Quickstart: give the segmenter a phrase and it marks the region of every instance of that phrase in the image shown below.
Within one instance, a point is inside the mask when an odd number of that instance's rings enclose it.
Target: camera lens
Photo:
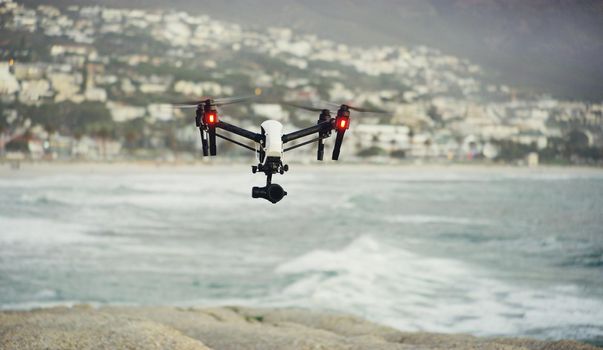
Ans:
[[[276,202],[280,201],[284,196],[284,191],[282,187],[280,185],[276,184],[272,184],[268,186],[268,196],[269,200],[275,203]]]
[[[277,203],[287,194],[281,186],[277,184],[271,184],[264,187],[252,187],[252,198],[263,198],[273,203]]]

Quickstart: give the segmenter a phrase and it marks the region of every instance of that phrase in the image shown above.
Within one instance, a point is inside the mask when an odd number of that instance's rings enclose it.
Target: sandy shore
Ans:
[[[572,341],[547,342],[527,339],[480,338],[467,335],[453,335],[403,332],[347,315],[320,313],[296,309],[255,309],[236,307],[204,308],[148,307],[111,307],[93,308],[86,305],[26,311],[5,311],[0,313],[0,348],[6,350],[35,349],[216,349],[242,350],[247,349],[267,350],[286,349],[372,349],[376,350],[403,349],[519,349],[546,350],[597,349],[591,346]]]

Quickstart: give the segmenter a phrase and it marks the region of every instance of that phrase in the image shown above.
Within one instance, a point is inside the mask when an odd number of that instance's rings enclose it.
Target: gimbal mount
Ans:
[[[273,174],[279,173],[283,174],[289,170],[287,163],[283,165],[281,159],[277,157],[267,157],[264,164],[260,163],[256,166],[252,166],[252,173],[264,172],[266,176],[266,187],[252,187],[252,198],[263,198],[268,200],[274,204],[280,201],[287,193],[280,185],[271,183]]]

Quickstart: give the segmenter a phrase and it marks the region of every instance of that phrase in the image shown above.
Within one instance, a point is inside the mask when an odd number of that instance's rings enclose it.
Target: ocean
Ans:
[[[81,303],[131,305],[170,305],[187,306],[232,305],[298,307],[346,312],[407,331],[460,332],[484,336],[524,336],[546,339],[570,338],[603,344],[603,170],[552,168],[388,166],[329,166],[292,165],[290,173],[273,179],[290,193],[277,205],[251,197],[251,187],[265,184],[263,174],[252,175],[248,166],[155,167],[151,166],[24,166],[22,170],[0,171],[0,309],[24,309]]]

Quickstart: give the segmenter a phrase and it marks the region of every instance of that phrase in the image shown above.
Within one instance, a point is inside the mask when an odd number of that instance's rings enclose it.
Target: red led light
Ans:
[[[217,122],[217,118],[215,114],[213,113],[209,113],[211,114],[207,114],[207,119],[206,117],[207,123],[208,124],[215,124]]]
[[[349,119],[346,117],[345,116],[337,118],[336,125],[337,129],[342,130],[348,129],[349,125]]]

